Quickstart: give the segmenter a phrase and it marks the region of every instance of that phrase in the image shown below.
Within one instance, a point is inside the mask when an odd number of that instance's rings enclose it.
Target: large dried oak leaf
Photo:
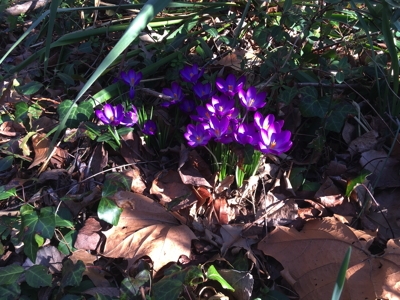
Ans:
[[[132,262],[144,256],[148,256],[154,261],[154,270],[157,271],[169,262],[176,262],[182,254],[190,257],[191,240],[197,238],[187,225],[182,225],[169,213],[160,205],[153,200],[145,196],[129,192],[122,191],[117,193],[112,197],[119,207],[124,208],[119,221],[118,225],[107,231],[103,232],[107,238],[103,255],[108,257],[115,258],[121,257],[130,260]]]
[[[352,247],[352,252],[349,267],[346,273],[346,280],[341,299],[348,300],[374,299],[378,298],[389,299],[400,299],[400,249],[398,241],[390,240],[384,255],[378,257],[370,254],[367,250],[373,237],[365,232],[356,230],[341,223],[332,218],[326,218],[322,220],[307,221],[302,231],[298,231],[292,228],[278,227],[273,231],[258,244],[258,248],[268,255],[273,257],[283,265],[284,269],[281,274],[292,286],[302,299],[330,299],[333,291],[338,273],[348,246]]]

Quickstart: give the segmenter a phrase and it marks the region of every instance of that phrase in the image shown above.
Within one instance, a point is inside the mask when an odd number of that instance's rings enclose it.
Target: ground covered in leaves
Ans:
[[[384,38],[373,35],[375,48],[369,48],[364,28],[382,29],[380,22],[373,23],[369,15],[357,15],[347,1],[327,1],[316,7],[310,4],[300,7],[283,2],[269,6],[254,1],[246,12],[246,2],[201,8],[170,9],[159,15],[157,21],[174,17],[180,21],[159,29],[154,22],[77,103],[72,100],[121,35],[121,28],[106,34],[97,32],[78,41],[65,39],[81,22],[109,24],[109,20],[135,16],[137,10],[121,9],[117,18],[107,10],[100,10],[93,15],[58,15],[51,42],[63,41],[53,46],[45,63],[45,48],[30,41],[45,43],[45,26],[31,31],[26,43],[5,54],[35,20],[36,14],[13,16],[11,11],[2,14],[0,53],[2,60],[0,146],[0,294],[6,299],[330,299],[346,252],[352,249],[341,299],[400,299],[400,225],[398,213],[400,149],[396,86],[390,52]],[[204,80],[214,88],[216,80],[232,74],[237,78],[244,76],[246,89],[252,86],[268,95],[262,111],[284,121],[283,129],[291,132],[292,147],[284,153],[261,154],[255,173],[245,173],[249,153],[246,147],[227,146],[227,175],[222,177],[212,155],[205,147],[188,144],[184,134],[195,110],[188,104],[177,106],[169,102],[177,93],[172,82],[178,82],[186,95],[193,92],[180,73],[185,66],[199,66]],[[126,119],[113,132],[95,111],[103,108],[106,103],[133,103],[140,119],[131,126],[122,126]],[[143,79],[129,82],[128,70],[142,71]],[[147,120],[154,122],[154,128],[145,126]],[[244,175],[243,185],[237,178]]]

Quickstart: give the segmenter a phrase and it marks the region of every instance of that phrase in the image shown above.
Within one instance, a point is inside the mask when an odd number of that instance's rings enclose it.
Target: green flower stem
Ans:
[[[214,154],[213,151],[212,151],[206,146],[204,146],[206,150],[210,153],[214,160],[215,166],[216,166],[214,170],[217,171],[218,169],[219,162],[218,162],[217,158]]]
[[[108,129],[111,134],[119,147],[121,147],[120,138],[115,126],[108,126]]]

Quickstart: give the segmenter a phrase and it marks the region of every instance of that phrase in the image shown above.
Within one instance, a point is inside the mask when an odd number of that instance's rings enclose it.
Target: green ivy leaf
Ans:
[[[148,281],[149,283],[151,279],[151,275],[149,271],[150,270],[142,270],[142,271],[138,273],[135,277],[136,278],[126,278],[122,281],[121,286],[121,293],[127,296],[128,300],[134,298],[132,297],[138,295],[140,290],[140,287],[144,286]]]
[[[21,289],[19,284],[17,283],[19,282],[14,282],[14,283],[6,285],[0,285],[0,294],[2,299],[6,300],[10,300],[19,299],[19,297],[21,293]]]
[[[107,222],[115,226],[118,225],[119,218],[122,213],[123,209],[118,207],[115,203],[107,198],[103,197],[102,197],[99,204],[97,214],[98,212],[98,217],[102,220]]]
[[[164,300],[177,299],[182,291],[183,287],[183,282],[179,280],[170,278],[163,278],[152,286],[153,295],[154,299],[160,300]]]
[[[218,281],[224,289],[226,289],[230,290],[234,292],[236,290],[221,276],[213,265],[211,265],[208,270],[206,276],[207,274],[207,278],[213,280]]]
[[[300,89],[300,93],[302,96],[299,103],[299,107],[302,115],[305,117],[317,117],[324,118],[328,110],[329,106],[330,99],[326,97],[322,98],[323,99],[318,99],[318,94],[316,88],[307,86]]]
[[[130,191],[132,182],[132,179],[120,173],[108,173],[110,174],[106,174],[105,181],[103,186],[102,195],[104,197],[108,197],[115,194],[116,192],[120,190],[125,191]]]
[[[15,187],[8,190],[5,190],[5,186],[0,186],[0,200],[5,200],[11,198],[9,197],[13,197],[17,196],[16,188]]]
[[[43,86],[43,84],[39,82],[35,81],[32,81],[22,86],[15,87],[16,90],[20,93],[24,95],[30,95],[34,94],[40,90]]]
[[[65,84],[65,85],[69,86],[73,86],[75,83],[74,79],[69,75],[65,73],[59,72],[58,71],[57,75]]]
[[[14,114],[16,122],[23,122],[24,119],[26,119],[28,111],[29,106],[28,105],[26,102],[19,102],[15,104],[15,112]]]
[[[71,254],[71,251],[75,251],[76,250],[73,246],[76,240],[76,239],[78,232],[79,231],[73,230],[72,230],[63,235],[63,237],[59,244],[58,243],[57,249],[63,253],[63,254],[67,255]]]
[[[24,230],[21,230],[21,235],[25,244],[24,249],[25,254],[33,261],[37,260],[36,259],[36,255],[39,247],[38,241],[40,243],[46,238],[52,238],[54,234],[55,226],[55,218],[54,207],[45,207],[40,210],[39,214],[29,205],[23,205],[20,210],[21,216],[21,225]]]
[[[43,111],[41,106],[36,103],[35,103],[30,106],[29,105],[28,111],[27,111],[29,115],[30,115],[34,118],[37,119],[41,116]]]
[[[57,211],[56,215],[55,216],[55,226],[58,227],[64,227],[73,228],[74,226],[73,217],[70,211],[70,210],[65,207],[60,207]]]
[[[345,196],[349,197],[351,193],[357,185],[363,184],[365,181],[367,176],[368,176],[372,173],[367,170],[362,170],[360,174],[356,177],[350,180],[347,184]]]
[[[78,105],[74,104],[72,100],[64,100],[58,107],[57,111],[61,120],[68,114],[68,111],[71,111],[66,122],[66,126],[72,128],[77,128],[81,122],[88,121],[93,113],[93,108],[92,104],[88,101],[89,102],[83,102]]]
[[[293,99],[298,93],[298,91],[296,87],[285,87],[285,88],[278,96],[277,101],[283,103],[287,105],[290,104]]]
[[[36,288],[47,286],[51,286],[52,284],[52,275],[48,273],[48,269],[45,266],[41,265],[34,265],[27,270],[25,274],[26,278],[26,282],[27,282],[29,286]]]
[[[256,43],[261,47],[262,47],[266,44],[267,40],[268,30],[264,24],[260,24],[254,28],[254,32],[253,37]]]
[[[81,283],[83,274],[86,268],[84,263],[80,260],[79,259],[75,265],[70,259],[68,259],[63,263],[62,274],[62,279],[60,284],[61,288],[64,288],[68,286],[77,286]]]
[[[35,239],[35,235],[33,234],[25,234],[23,239],[24,245],[24,252],[28,257],[31,261],[36,261],[36,257],[39,247]]]
[[[20,276],[24,271],[24,268],[20,266],[16,265],[9,265],[5,267],[0,267],[0,285],[8,285],[17,282]]]
[[[340,103],[335,106],[333,110],[329,115],[326,120],[325,129],[331,131],[340,133],[347,117],[351,114],[357,114],[356,110],[351,104],[347,103]]]

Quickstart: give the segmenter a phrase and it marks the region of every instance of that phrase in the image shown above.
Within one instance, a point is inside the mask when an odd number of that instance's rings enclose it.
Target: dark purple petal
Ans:
[[[107,125],[118,126],[121,122],[124,116],[124,109],[122,105],[118,104],[117,106],[113,106],[107,103],[108,104],[105,104],[102,111],[100,110],[96,110],[95,113],[98,118],[105,124]]]
[[[243,145],[249,144],[253,146],[259,145],[258,144],[259,140],[257,131],[255,126],[253,123],[247,124],[248,123],[244,123],[240,125],[239,125],[234,135],[236,141]]]
[[[196,107],[197,115],[191,115],[190,118],[195,121],[200,122],[208,122],[212,114],[210,111],[203,106],[198,106]]]
[[[130,99],[133,99],[135,95],[135,91],[134,87],[130,87],[129,95]]]
[[[97,117],[103,124],[108,125],[109,125],[111,121],[105,116],[103,111],[101,110],[95,110],[95,113]]]
[[[174,104],[183,100],[184,96],[182,89],[178,83],[174,82],[171,84],[171,88],[163,88],[162,93],[172,98],[173,99],[169,100],[172,103],[170,104]]]
[[[193,87],[194,92],[195,94],[199,99],[204,100],[208,99],[212,97],[213,93],[211,86],[211,84],[209,83],[204,84],[200,82],[197,82]]]
[[[245,90],[241,89],[238,93],[238,95],[242,105],[248,110],[251,111],[255,111],[260,108],[261,108],[266,105],[266,101],[265,100],[266,96],[266,92],[257,93],[257,91],[255,87],[250,87],[247,92]]]
[[[197,63],[192,66],[185,66],[181,71],[180,69],[180,74],[183,80],[187,82],[189,82],[195,84],[203,74],[204,72],[204,70],[199,70]]]
[[[156,133],[157,129],[156,123],[155,122],[151,120],[148,120],[144,123],[143,128],[143,133],[147,135],[154,135]]]
[[[241,90],[244,85],[246,78],[243,76],[241,77],[237,80],[234,74],[229,74],[225,80],[221,78],[217,78],[216,82],[216,86],[219,91],[226,95],[230,97],[232,97]]]
[[[210,132],[213,137],[217,139],[216,140],[220,139],[227,131],[229,124],[229,120],[227,117],[223,117],[220,119],[219,119],[215,116],[211,116],[209,124],[210,126]]]
[[[189,99],[185,99],[180,103],[179,108],[184,112],[189,113],[193,111],[194,111],[196,105],[194,101]]]
[[[192,147],[200,146],[204,146],[207,144],[211,137],[208,132],[209,131],[205,130],[203,124],[199,123],[197,125],[189,124],[185,133],[184,136],[188,142],[188,145]]]
[[[132,105],[132,110],[125,113],[124,116],[121,121],[121,125],[127,126],[131,126],[135,125],[138,121],[138,116],[136,107]]]

